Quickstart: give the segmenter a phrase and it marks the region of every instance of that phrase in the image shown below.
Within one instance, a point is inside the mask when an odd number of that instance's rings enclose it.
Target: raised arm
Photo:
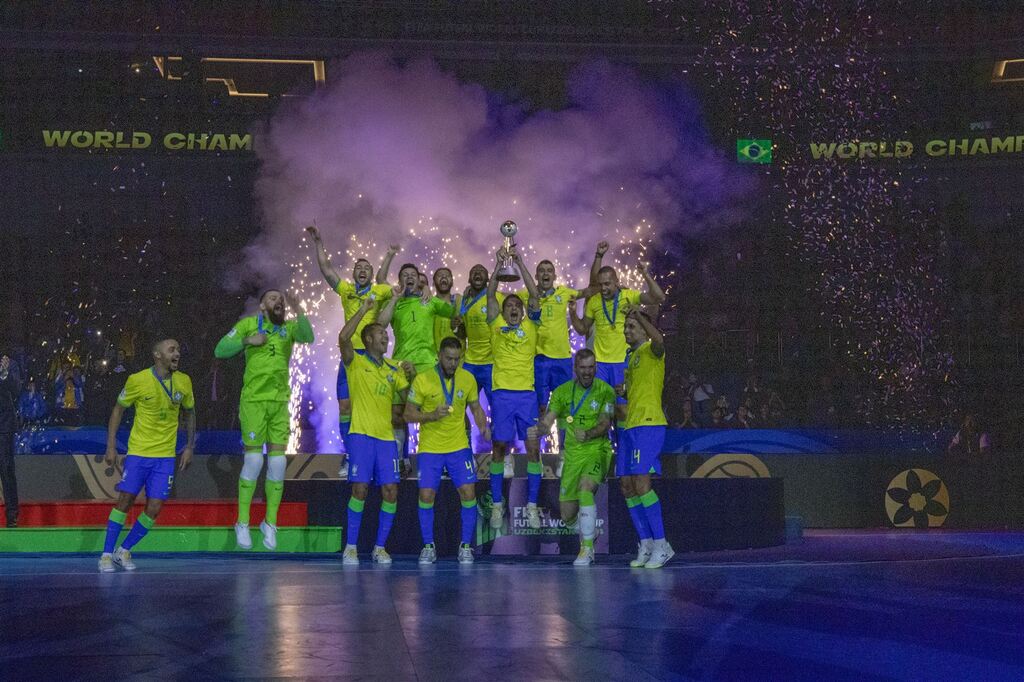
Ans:
[[[340,276],[333,267],[323,244],[321,236],[317,227],[311,225],[305,229],[311,236],[314,242],[317,252],[317,260],[319,267],[324,279],[333,291],[336,289],[340,280]]]
[[[528,293],[528,301],[527,308],[528,312],[536,313],[540,310],[539,293],[534,280],[524,262],[520,253],[514,250],[512,254],[514,260],[519,269]]]
[[[646,316],[641,314],[636,310],[631,310],[628,315],[633,317],[644,329],[651,341],[651,350],[656,357],[662,357],[664,354],[664,337],[654,324],[649,321]]]
[[[400,284],[397,284],[392,287],[392,294],[382,310],[378,314],[376,321],[386,328],[391,322],[392,318],[397,302],[404,294],[404,290]]]
[[[647,287],[647,291],[640,293],[640,303],[647,305],[659,305],[666,300],[666,296],[658,284],[650,273],[650,267],[648,263],[640,263],[640,269]]]
[[[602,240],[597,243],[596,249],[590,270],[588,286],[581,290],[579,296],[585,299],[600,292],[597,281],[598,273],[603,265],[603,258],[609,247],[608,242]]]
[[[342,360],[344,365],[349,365],[354,357],[354,348],[352,344],[351,338],[363,318],[375,303],[372,298],[368,297],[363,300],[359,309],[347,321],[339,333],[338,342]]]
[[[293,337],[296,342],[306,344],[314,342],[314,335],[312,327],[298,299],[289,292],[285,290],[284,294],[286,301],[293,312],[296,316],[293,333]]]
[[[391,264],[394,257],[400,249],[399,245],[391,244],[388,248],[377,271],[375,280],[377,284],[383,284],[387,283],[387,279]]]
[[[501,312],[497,299],[498,275],[501,259],[505,254],[505,250],[502,246],[498,251],[495,258],[495,264],[487,285],[487,294],[486,298],[487,302],[487,320],[488,324],[498,317]]]

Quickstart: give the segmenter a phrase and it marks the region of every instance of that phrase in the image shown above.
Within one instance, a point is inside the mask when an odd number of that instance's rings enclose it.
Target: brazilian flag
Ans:
[[[741,163],[747,163],[770,164],[772,161],[772,143],[770,139],[737,139],[736,151],[737,155],[737,161]]]

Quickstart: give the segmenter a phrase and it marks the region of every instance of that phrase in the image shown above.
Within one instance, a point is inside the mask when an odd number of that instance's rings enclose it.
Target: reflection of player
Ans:
[[[362,327],[361,335],[366,353],[359,354],[354,351],[351,337],[375,302],[366,300],[344,326],[339,335],[339,346],[342,359],[349,377],[353,411],[349,440],[348,479],[352,484],[348,508],[347,542],[343,555],[343,565],[359,565],[357,546],[362,514],[370,483],[380,485],[382,500],[376,542],[372,552],[373,562],[388,565],[392,560],[384,548],[394,519],[402,467],[392,425],[401,421],[401,407],[408,384],[406,374],[412,367],[406,363],[401,368],[384,357],[389,341],[386,328],[377,322]]]
[[[191,462],[195,439],[195,401],[190,377],[177,371],[180,355],[179,343],[171,339],[162,339],[152,346],[154,366],[129,376],[109,418],[105,461],[108,466],[123,465],[123,475],[117,486],[119,497],[109,516],[103,553],[99,561],[99,571],[112,572],[117,564],[126,570],[136,569],[130,550],[151,528],[172,488],[175,464],[175,452],[180,410],[185,409],[187,441],[180,460],[180,470],[184,471]],[[146,509],[141,513],[121,546],[114,549],[130,508],[144,485],[146,490]],[[125,410],[134,407],[135,413],[125,458],[118,457],[116,450],[116,435]]]
[[[629,511],[640,538],[638,557],[630,563],[632,567],[660,568],[675,554],[665,538],[661,506],[658,496],[651,486],[651,473],[661,474],[660,456],[665,436],[666,421],[662,405],[665,365],[665,348],[662,334],[642,311],[630,309],[624,327],[624,337],[629,346],[624,385],[616,386],[616,391],[627,398],[625,427],[619,439],[616,470]]]
[[[437,559],[433,536],[434,518],[434,501],[443,470],[447,471],[461,498],[461,541],[457,557],[460,563],[473,563],[471,541],[476,528],[477,506],[475,491],[476,468],[464,425],[467,405],[479,430],[489,441],[489,429],[478,399],[478,388],[471,374],[460,368],[461,346],[456,338],[450,336],[442,341],[437,365],[434,370],[418,374],[412,383],[404,413],[406,422],[421,422],[419,437],[419,515],[424,544],[419,560],[421,564],[431,564]]]
[[[367,298],[375,298],[376,304],[363,318],[360,328],[356,330],[352,341],[355,352],[362,352],[364,348],[360,335],[362,328],[374,321],[380,311],[392,294],[391,288],[386,282],[387,274],[394,256],[399,250],[398,245],[390,245],[377,272],[376,283],[371,283],[373,268],[366,259],[357,259],[353,268],[351,281],[344,281],[331,264],[317,227],[311,226],[306,228],[316,244],[318,264],[325,281],[339,295],[346,320],[350,319]],[[351,406],[348,383],[343,364],[339,363],[336,390],[339,408],[339,430],[343,443],[348,434],[351,420]]]
[[[265,484],[266,516],[260,526],[264,546],[271,550],[276,549],[277,514],[283,493],[283,483],[286,466],[285,452],[290,434],[290,417],[288,404],[290,396],[289,363],[295,343],[312,343],[314,339],[313,329],[296,300],[278,290],[271,289],[261,294],[259,315],[242,318],[215,347],[215,356],[221,359],[230,358],[244,351],[245,365],[239,412],[243,445],[245,450],[244,461],[238,484],[238,519],[235,526],[237,544],[243,549],[251,549],[252,543],[249,527],[250,508],[259,475],[263,466],[263,449],[267,446],[267,471]],[[295,320],[285,321],[285,301],[297,315]]]
[[[536,287],[517,251],[510,254],[517,265],[529,293],[528,303],[529,317],[521,299],[511,295],[499,306],[497,298],[497,272],[507,253],[503,247],[497,252],[495,268],[487,288],[487,319],[491,329],[494,361],[492,417],[493,423],[493,449],[491,469],[492,514],[490,522],[493,528],[500,528],[503,516],[503,486],[504,460],[510,444],[518,439],[526,441],[528,488],[527,521],[530,527],[536,529],[541,526],[537,503],[540,488],[542,468],[540,462],[538,441],[527,437],[527,430],[536,424],[538,410],[534,382],[534,361],[540,316]]]
[[[593,350],[583,349],[576,353],[574,364],[576,379],[562,384],[552,393],[547,412],[533,431],[545,432],[550,429],[557,419],[565,433],[564,460],[559,499],[562,519],[568,527],[574,524],[578,513],[581,547],[574,565],[587,566],[593,562],[597,515],[594,494],[605,478],[612,461],[613,454],[607,434],[613,415],[616,396],[613,387],[595,378],[596,364]]]

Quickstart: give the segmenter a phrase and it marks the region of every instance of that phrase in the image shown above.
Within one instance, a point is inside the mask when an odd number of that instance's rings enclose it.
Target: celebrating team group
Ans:
[[[454,293],[452,271],[444,266],[433,272],[433,294],[424,275],[414,264],[403,264],[393,287],[386,279],[399,246],[389,247],[376,274],[366,259],[356,260],[350,279],[343,279],[331,262],[317,227],[309,227],[322,277],[341,300],[346,322],[337,336],[341,358],[337,382],[340,431],[347,454],[349,497],[343,564],[358,565],[357,542],[369,486],[379,486],[382,498],[372,562],[391,564],[385,545],[396,513],[399,480],[410,469],[408,425],[418,423],[418,511],[423,543],[419,563],[434,563],[434,501],[443,473],[449,476],[462,502],[458,562],[471,564],[478,512],[476,496],[477,468],[470,442],[468,412],[481,438],[491,446],[489,524],[496,531],[505,525],[504,461],[517,442],[525,443],[527,479],[526,524],[540,528],[541,439],[557,427],[564,457],[559,492],[561,519],[581,534],[576,566],[592,564],[598,520],[594,494],[614,464],[640,542],[632,567],[661,568],[674,554],[665,536],[660,502],[651,485],[651,473],[659,473],[666,423],[662,405],[665,364],[664,338],[643,308],[659,306],[666,297],[643,263],[644,291],[621,287],[615,268],[602,264],[609,244],[598,242],[586,288],[578,289],[557,283],[554,263],[541,259],[533,277],[510,239],[495,255],[493,269],[474,264],[463,293]],[[131,548],[151,529],[171,489],[176,464],[181,471],[191,463],[195,437],[195,399],[189,378],[178,370],[179,344],[169,337],[152,344],[154,366],[130,376],[114,407],[108,427],[107,462],[123,466],[117,503],[110,514],[100,571],[134,570]],[[277,548],[277,515],[283,493],[290,425],[289,363],[294,343],[312,343],[314,332],[300,305],[284,292],[272,288],[260,294],[258,314],[240,319],[215,347],[217,359],[244,353],[245,369],[239,411],[244,459],[238,483],[237,545],[251,549],[250,508],[265,461],[265,516],[259,527],[262,543],[270,551]],[[117,455],[116,432],[126,408],[136,409],[125,458]],[[117,543],[129,509],[144,486],[147,504],[122,543]],[[186,416],[187,444],[176,461],[175,450],[180,412]],[[589,343],[573,355],[569,325]],[[499,282],[522,279],[523,289],[505,294],[499,290]],[[490,420],[479,400],[482,392],[490,409]],[[390,329],[395,340],[388,358]],[[286,320],[286,304],[296,316]]]

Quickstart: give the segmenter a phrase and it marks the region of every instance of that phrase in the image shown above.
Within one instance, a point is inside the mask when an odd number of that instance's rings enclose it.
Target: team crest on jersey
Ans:
[[[395,375],[389,374],[388,374],[386,379],[389,383],[393,383],[395,381],[394,376]]]
[[[256,436],[255,432],[251,431],[250,431],[249,435],[249,439],[250,441],[254,441]]]
[[[521,328],[516,330],[516,336],[520,338],[524,338],[525,336],[525,331]]]
[[[481,308],[481,312],[485,314],[487,313],[487,307],[488,306],[484,305]]]
[[[598,405],[599,405],[597,400],[591,400],[590,403],[590,408],[594,410],[598,409]]]
[[[456,394],[458,398],[463,398],[465,394],[463,390],[461,389],[459,389]]]
[[[282,327],[279,331],[278,333],[281,338],[286,338],[287,334],[287,331],[285,327]]]
[[[181,403],[181,402],[183,398],[183,394],[179,391],[175,391],[174,396],[173,394],[172,402],[176,404]]]
[[[562,302],[562,298],[560,295],[556,295],[555,298],[555,299],[557,303],[561,303]]]

